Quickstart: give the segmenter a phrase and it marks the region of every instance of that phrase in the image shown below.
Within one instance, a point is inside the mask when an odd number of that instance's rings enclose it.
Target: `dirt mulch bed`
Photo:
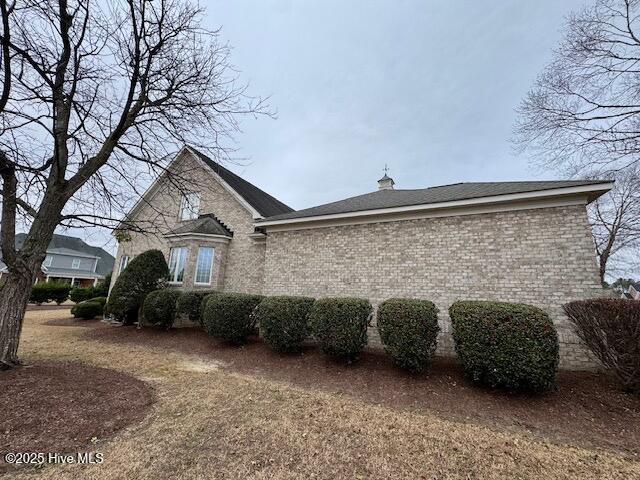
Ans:
[[[74,304],[68,304],[63,304],[59,305],[55,304],[40,304],[42,305],[30,304],[28,305],[26,311],[33,311],[56,310],[63,310],[72,308]]]
[[[202,331],[195,329],[179,329],[166,332],[150,328],[138,330],[133,327],[113,327],[103,324],[83,333],[84,337],[99,341],[145,345],[154,348],[180,352],[197,357],[200,362],[221,362],[227,370],[258,376],[299,386],[353,396],[365,401],[397,408],[434,411],[446,418],[466,422],[475,422],[508,431],[527,431],[537,437],[554,442],[589,447],[600,447],[623,452],[637,458],[640,454],[640,397],[623,393],[612,380],[603,375],[584,372],[559,372],[556,390],[540,395],[512,394],[480,388],[471,384],[464,376],[460,366],[446,359],[438,359],[428,374],[413,376],[393,366],[389,358],[380,351],[366,351],[357,363],[347,366],[334,363],[316,349],[309,348],[299,355],[279,355],[257,339],[240,348],[226,345],[210,338]]]
[[[77,363],[53,362],[20,367],[9,371],[0,371],[0,453],[17,452],[72,453],[92,450],[92,439],[104,440],[128,425],[138,422],[144,417],[154,400],[153,390],[148,384],[129,375],[112,370]],[[0,464],[0,473],[11,468],[1,459]]]

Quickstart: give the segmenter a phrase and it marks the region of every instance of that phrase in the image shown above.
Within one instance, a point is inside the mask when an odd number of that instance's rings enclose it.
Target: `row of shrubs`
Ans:
[[[39,305],[43,303],[55,302],[59,305],[66,301],[69,297],[71,285],[65,283],[49,282],[42,282],[34,285],[31,292],[29,302]]]
[[[95,286],[85,287],[76,287],[72,289],[69,294],[70,301],[77,303],[93,299],[94,298],[107,297],[112,274],[108,274],[103,281],[97,283]]]
[[[177,316],[184,315],[194,321],[199,321],[210,336],[241,345],[259,328],[259,333],[266,343],[279,352],[298,352],[306,340],[313,338],[325,354],[350,362],[355,361],[367,343],[367,330],[374,310],[368,300],[356,298],[329,298],[319,299],[285,296],[264,297],[257,295],[214,292],[183,292],[172,289],[161,289],[146,296],[142,309],[145,322],[170,328]],[[545,312],[533,306],[493,302],[462,301],[454,303],[450,309],[456,351],[468,376],[480,384],[517,390],[542,391],[553,385],[558,363],[558,338],[552,322]],[[413,372],[424,371],[429,365],[435,352],[439,330],[437,308],[431,301],[394,298],[382,302],[378,307],[377,324],[382,343],[397,365]]]

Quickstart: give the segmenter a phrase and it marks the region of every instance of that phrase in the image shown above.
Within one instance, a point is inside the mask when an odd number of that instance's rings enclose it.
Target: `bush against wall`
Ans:
[[[367,299],[353,298],[325,298],[316,300],[309,313],[309,323],[312,335],[319,344],[321,349],[325,354],[351,362],[357,359],[367,342],[367,331],[372,311],[371,303]]]
[[[203,326],[210,336],[237,344],[243,344],[254,331],[256,322],[254,311],[263,297],[258,295],[235,293],[224,293],[218,292],[205,297],[203,311]]]
[[[169,272],[167,264],[163,254],[158,250],[148,250],[135,257],[117,279],[107,301],[106,313],[113,316],[118,320],[130,324],[137,321],[139,311],[147,294],[160,288],[168,276]]]
[[[427,368],[432,358],[436,348],[439,329],[437,317],[438,309],[432,302],[424,300],[394,298],[382,302],[378,308],[377,317],[377,327],[386,352],[390,354],[396,364],[413,372],[420,372]]]
[[[87,301],[91,302],[95,302],[99,303],[102,307],[105,307],[107,301],[107,297],[93,297],[95,298],[91,298],[88,300]]]
[[[70,285],[65,283],[47,282],[34,284],[30,297],[30,302],[35,303],[39,305],[43,303],[54,301],[58,304],[64,303],[69,297],[69,293],[71,289]]]
[[[571,322],[575,325],[576,333],[600,362],[607,368],[613,371],[625,390],[636,393],[640,393],[640,302],[632,300],[616,299],[593,299],[572,302],[565,305],[564,310]]]
[[[176,304],[182,293],[179,289],[166,288],[150,292],[145,298],[143,303],[142,312],[145,322],[168,329],[173,326],[176,316]]]
[[[488,386],[527,391],[541,391],[553,386],[559,358],[559,347],[557,334],[553,324],[547,313],[536,307],[523,304],[477,301],[460,301],[453,304],[449,310],[453,328],[453,335],[456,352],[462,363],[466,374],[474,381]]]
[[[99,302],[91,301],[85,301],[77,304],[72,307],[71,312],[74,317],[83,319],[88,320],[95,318],[97,316],[102,315],[103,311],[103,306]]]
[[[196,322],[202,325],[202,306],[204,298],[209,295],[216,293],[214,290],[190,290],[188,291],[184,291],[182,295],[178,298],[176,306],[176,317],[183,316],[187,318],[192,322]]]
[[[300,350],[302,344],[309,335],[308,314],[315,300],[308,297],[284,296],[266,297],[258,306],[256,310],[256,315],[262,337],[273,349],[279,352],[294,352]]]

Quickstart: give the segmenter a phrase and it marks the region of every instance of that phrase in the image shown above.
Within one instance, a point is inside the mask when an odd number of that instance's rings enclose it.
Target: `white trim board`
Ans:
[[[267,221],[254,223],[254,227],[262,227],[269,231],[292,229],[309,228],[300,225],[322,222],[324,227],[329,222],[339,221],[339,224],[369,223],[407,219],[407,215],[416,214],[420,218],[426,218],[435,216],[433,212],[441,212],[438,216],[466,215],[480,213],[488,213],[488,211],[478,211],[476,207],[486,207],[491,206],[490,212],[537,208],[548,206],[558,206],[553,202],[569,202],[586,204],[601,194],[605,193],[613,187],[613,181],[599,184],[543,190],[531,192],[500,195],[436,203],[377,209],[315,216]],[[396,218],[384,220],[387,216],[395,216]]]
[[[184,240],[186,241],[191,240],[196,240],[217,242],[228,243],[233,237],[222,235],[210,234],[188,233],[184,233],[182,234],[166,234],[163,236],[171,241]]]
[[[398,212],[391,214],[382,214],[349,218],[339,218],[305,223],[276,225],[265,227],[266,233],[285,231],[321,228],[337,226],[358,225],[373,223],[379,223],[454,216],[463,216],[523,210],[558,207],[576,205],[587,205],[587,198],[579,198],[515,203],[500,205],[492,205],[451,208],[445,209]],[[255,226],[263,226],[261,223]]]

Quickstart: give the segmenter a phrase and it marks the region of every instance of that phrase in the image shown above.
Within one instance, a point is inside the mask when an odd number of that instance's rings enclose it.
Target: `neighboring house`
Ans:
[[[630,285],[627,291],[629,298],[636,300],[640,300],[640,282]]]
[[[448,308],[454,301],[463,299],[494,300],[535,304],[550,312],[560,331],[562,366],[579,368],[591,362],[562,314],[563,303],[602,294],[595,258],[594,247],[585,206],[613,187],[609,181],[549,181],[462,183],[422,189],[395,190],[393,180],[385,174],[373,192],[297,212],[194,149],[185,146],[174,159],[169,170],[180,175],[188,187],[187,195],[164,175],[154,183],[127,216],[127,221],[158,226],[160,233],[151,236],[133,232],[119,244],[114,279],[130,259],[149,248],[158,248],[165,254],[170,267],[172,284],[181,288],[212,288],[229,291],[262,293],[266,295],[355,296],[369,298],[375,305],[389,297],[425,298],[434,301],[440,310],[442,332],[438,347],[440,354],[453,354]],[[373,328],[371,338],[375,344],[377,337]]]
[[[54,234],[37,278],[35,283],[53,281],[69,283],[75,286],[87,287],[95,284],[101,280],[113,270],[115,258],[100,247],[91,246],[79,238],[69,236]],[[17,249],[21,248],[26,237],[25,233],[18,233],[15,240]],[[7,270],[5,264],[0,261],[0,280]]]

